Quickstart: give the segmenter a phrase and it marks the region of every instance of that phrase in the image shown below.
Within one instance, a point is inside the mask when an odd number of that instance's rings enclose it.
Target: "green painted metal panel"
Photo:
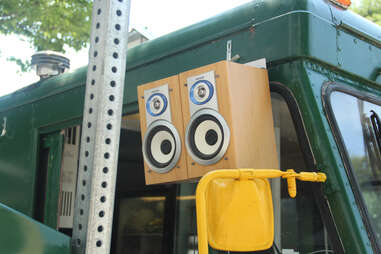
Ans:
[[[330,80],[336,80],[340,78],[340,75],[316,63],[299,60],[274,67],[269,70],[270,80],[282,83],[291,89],[297,101],[301,111],[306,132],[308,136],[311,147],[316,160],[316,166],[327,174],[327,182],[324,186],[324,190],[330,205],[344,245],[345,249],[351,253],[372,253],[371,245],[369,240],[352,192],[340,155],[322,107],[321,89],[324,83]],[[381,95],[379,91],[376,93]]]
[[[64,93],[60,93],[43,99],[34,104],[34,111],[42,117],[36,117],[34,124],[38,127],[51,125],[51,123],[70,121],[76,118],[81,118],[83,111],[83,103],[85,87],[82,86],[77,88],[68,90]],[[54,105],[54,107],[51,106]]]
[[[0,184],[1,188],[0,195],[0,202],[17,210],[24,212],[31,217],[34,203],[34,185],[35,171],[37,163],[37,149],[38,145],[36,131],[32,126],[34,113],[30,104],[26,107],[20,108],[0,114],[0,122],[6,121],[5,135],[0,137]]]
[[[34,212],[35,195],[45,195],[42,193],[34,193],[35,187],[35,179],[39,163],[38,158],[38,150],[40,137],[40,133],[47,129],[51,132],[61,130],[66,123],[70,123],[81,118],[83,107],[83,99],[84,87],[79,87],[74,89],[70,89],[64,93],[57,93],[56,95],[44,98],[30,104],[26,104],[0,113],[0,119],[7,118],[6,134],[0,138],[0,182],[1,188],[0,197],[0,201],[7,205],[28,215],[32,216]]]
[[[0,204],[0,252],[10,254],[70,254],[70,239],[69,237],[54,230],[2,204]]]

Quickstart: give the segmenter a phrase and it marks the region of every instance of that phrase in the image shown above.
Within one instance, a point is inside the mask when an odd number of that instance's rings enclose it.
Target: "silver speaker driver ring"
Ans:
[[[148,127],[144,137],[143,142],[142,148],[144,160],[148,164],[149,168],[158,173],[166,173],[173,169],[176,165],[180,157],[181,151],[181,142],[180,137],[175,127],[170,122],[163,120],[157,120],[150,124]],[[151,149],[151,144],[153,137],[156,133],[161,133],[165,130],[173,138],[169,138],[170,143],[174,143],[174,147],[169,148],[175,150],[172,152],[167,153],[172,155],[172,156],[167,163],[154,162],[157,155],[153,156],[149,149]]]
[[[217,111],[210,109],[202,109],[193,114],[187,126],[185,136],[185,142],[188,153],[194,161],[202,165],[209,165],[214,164],[222,158],[226,152],[230,141],[230,130],[225,120]],[[195,133],[208,133],[204,130],[198,132],[197,128],[202,125],[203,121],[214,121],[216,124],[209,126],[216,126],[216,129],[214,130],[215,138],[213,142],[207,142],[210,140],[205,140],[205,145],[208,147],[202,148],[198,148],[196,144],[199,144],[203,142],[195,142]],[[204,154],[200,151],[205,151],[214,148],[214,153],[210,152]],[[200,137],[207,139],[206,135],[205,137]]]

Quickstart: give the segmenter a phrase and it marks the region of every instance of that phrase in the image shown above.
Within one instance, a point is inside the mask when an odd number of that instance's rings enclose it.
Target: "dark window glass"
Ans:
[[[373,125],[371,120],[381,115],[381,107],[375,104],[345,93],[337,91],[331,93],[330,101],[333,113],[350,161],[353,175],[357,186],[361,194],[364,203],[374,232],[379,243],[381,239],[381,161],[380,151],[376,135],[378,129],[377,124]]]
[[[298,190],[296,198],[290,198],[288,194],[287,183],[283,180],[277,179],[272,181],[272,188],[274,208],[275,242],[279,249],[284,253],[333,253],[327,232],[324,226],[322,219],[312,192],[312,186],[317,183],[312,183],[297,181]],[[282,170],[289,169],[293,169],[298,172],[303,171],[309,171],[304,158],[298,139],[295,127],[287,104],[281,95],[272,92],[272,102],[274,123],[277,139],[277,146],[280,160],[280,167]]]
[[[124,198],[119,201],[118,222],[116,246],[116,254],[161,254],[163,249],[163,233],[165,204],[166,196],[145,196],[143,197],[138,197]]]
[[[179,185],[178,192],[177,200],[176,217],[176,224],[175,249],[174,253],[189,254],[194,254],[198,253],[197,230],[196,212],[195,199],[195,192],[197,183],[184,183]]]
[[[296,254],[319,253],[333,253],[327,232],[323,224],[322,219],[312,193],[311,188],[312,183],[306,183],[298,182],[298,193],[295,199],[290,198],[287,191],[287,184],[285,180],[276,179],[271,181],[272,189],[274,210],[275,240],[275,244],[280,253]],[[295,128],[287,105],[283,98],[279,95],[274,93],[272,96],[272,102],[275,128],[277,139],[278,154],[280,159],[280,166],[283,170],[292,168],[298,171],[307,170],[299,142],[298,141]],[[174,254],[197,254],[197,232],[195,206],[195,195],[196,183],[184,183],[179,185],[177,201],[175,248]],[[267,251],[260,253],[278,253],[275,247]],[[210,250],[209,253],[214,254],[226,252]]]

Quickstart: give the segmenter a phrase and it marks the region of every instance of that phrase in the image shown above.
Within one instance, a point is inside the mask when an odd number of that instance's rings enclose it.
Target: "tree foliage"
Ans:
[[[12,34],[19,35],[27,40],[35,50],[52,50],[64,53],[64,46],[66,45],[77,50],[79,50],[87,45],[90,35],[91,0],[0,0],[0,33],[7,35]],[[9,59],[14,61],[23,67],[22,60],[13,58],[15,59]]]
[[[352,10],[362,16],[374,22],[379,25],[381,25],[381,0],[360,0],[360,2],[352,7]]]

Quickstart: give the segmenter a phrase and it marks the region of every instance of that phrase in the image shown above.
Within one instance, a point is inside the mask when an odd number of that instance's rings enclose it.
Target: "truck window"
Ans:
[[[360,198],[373,231],[379,246],[381,238],[381,218],[380,214],[381,208],[381,166],[379,117],[381,114],[381,106],[366,99],[360,96],[339,91],[333,91],[330,95],[330,103],[338,131],[341,137],[345,152],[350,165],[350,174],[352,174],[354,187],[360,194]]]
[[[265,253],[288,253],[292,254],[315,253],[333,253],[330,242],[329,237],[324,225],[311,189],[313,185],[306,183],[298,182],[298,196],[294,199],[289,197],[287,191],[287,183],[278,179],[271,182],[273,195],[274,211],[275,239],[275,246],[269,251],[265,251]],[[272,105],[276,131],[278,152],[280,160],[280,169],[287,169],[292,168],[297,171],[308,170],[303,155],[297,136],[295,127],[292,120],[287,104],[281,95],[272,92]],[[175,249],[174,253],[189,254],[197,254],[197,232],[195,206],[195,193],[196,183],[184,183],[179,185],[177,197],[175,240]],[[209,253],[223,253],[225,252],[211,251]]]
[[[163,232],[165,212],[165,205],[166,197],[163,195],[147,195],[149,196],[132,197],[124,198],[119,201],[119,212],[118,210],[119,221],[117,231],[117,249],[116,253],[143,254],[160,254],[163,250]]]
[[[145,185],[143,161],[141,150],[141,136],[136,127],[126,129],[131,125],[122,124],[119,150],[118,171],[118,175],[116,183],[116,194],[114,214],[113,239],[112,247],[110,253],[121,254],[162,254],[173,253],[169,250],[174,247],[172,247],[173,224],[176,186],[175,184],[161,185]]]

